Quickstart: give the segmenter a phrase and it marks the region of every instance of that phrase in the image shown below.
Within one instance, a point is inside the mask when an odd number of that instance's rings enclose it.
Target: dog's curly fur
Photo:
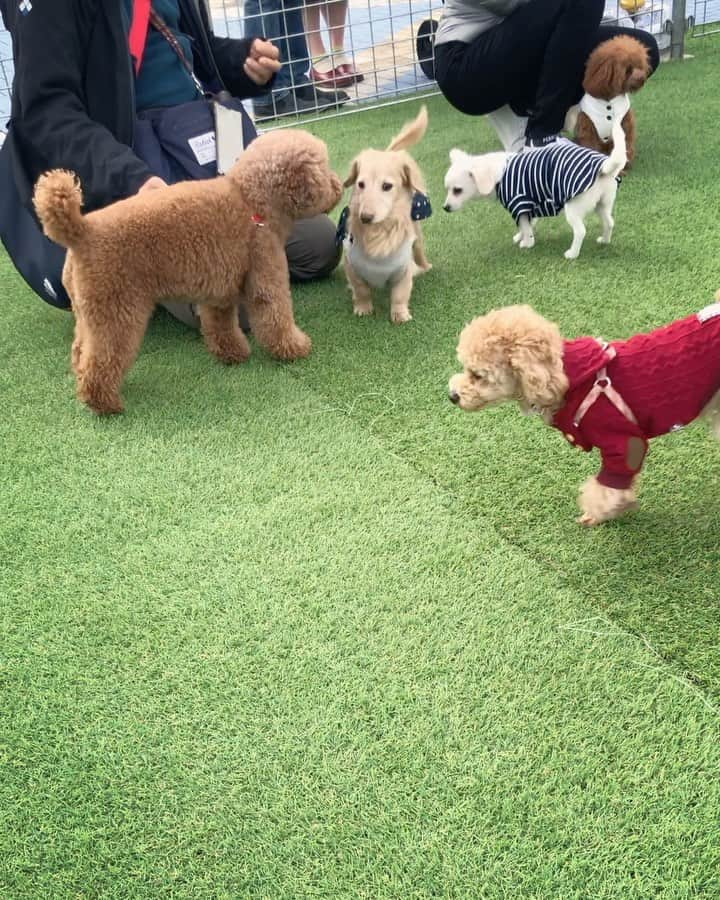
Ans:
[[[428,124],[427,109],[423,106],[416,118],[404,126],[385,151],[365,149],[352,162],[344,186],[353,188],[349,206],[349,231],[367,256],[373,259],[383,259],[392,255],[408,240],[413,240],[412,259],[401,278],[391,285],[391,321],[399,325],[412,319],[409,306],[414,277],[432,268],[425,254],[421,223],[410,219],[414,192],[426,190],[420,167],[406,150],[419,142],[424,135]],[[352,294],[354,313],[359,316],[371,315],[373,311],[372,288],[352,266],[346,253],[343,264]]]
[[[138,352],[155,305],[163,300],[182,298],[199,304],[202,330],[208,349],[225,363],[245,362],[251,351],[238,322],[238,305],[245,304],[254,336],[273,356],[286,361],[309,355],[311,339],[295,325],[285,245],[294,221],[332,210],[343,192],[339,177],[330,169],[326,144],[304,131],[271,132],[256,139],[226,176],[206,181],[182,183],[142,194],[82,216],[82,190],[74,173],[56,170],[39,178],[33,201],[47,236],[68,249],[63,278],[76,319],[72,358],[80,399],[98,414],[122,412],[121,385]]]
[[[525,304],[495,310],[475,319],[466,326],[460,336],[457,352],[463,371],[453,376],[449,383],[450,400],[465,411],[479,411],[487,406],[515,400],[525,413],[539,413],[548,425],[552,422],[554,414],[564,405],[568,384],[563,365],[563,340],[559,328]],[[578,522],[588,527],[619,517],[637,506],[637,477],[629,489],[616,489],[603,486],[593,476],[581,487],[578,500],[581,512]],[[702,413],[713,425],[716,435],[720,440],[720,391]],[[720,303],[720,290],[715,297]]]
[[[627,93],[635,93],[643,87],[650,74],[649,52],[644,44],[629,35],[620,35],[598,45],[588,59],[582,88],[586,93],[599,99],[610,100]],[[579,112],[575,128],[575,139],[579,144],[609,155],[613,147],[612,138],[606,142],[600,139],[592,121],[584,112]],[[624,117],[622,123],[626,138],[628,167],[632,164],[636,153],[636,120],[634,111],[630,109]]]

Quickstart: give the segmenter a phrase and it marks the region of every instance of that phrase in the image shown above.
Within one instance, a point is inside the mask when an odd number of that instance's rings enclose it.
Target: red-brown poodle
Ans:
[[[627,35],[620,35],[598,45],[587,61],[583,86],[585,94],[581,101],[575,129],[575,139],[580,145],[608,154],[612,153],[612,124],[620,116],[626,137],[628,166],[632,164],[635,157],[636,141],[636,119],[630,104],[629,94],[637,92],[643,87],[651,72],[648,51],[643,43]]]
[[[310,354],[311,339],[295,325],[285,245],[294,221],[330,211],[342,197],[342,182],[330,168],[326,144],[304,131],[277,131],[257,137],[226,176],[207,181],[185,182],[137,195],[83,216],[81,188],[74,173],[56,170],[39,178],[33,201],[47,236],[68,249],[63,276],[76,320],[72,357],[79,398],[98,414],[122,412],[121,385],[138,352],[156,303],[179,298],[200,304],[201,327],[208,349],[225,363],[241,363],[249,357],[250,346],[238,323],[238,305],[246,306],[253,335],[274,357],[288,361]]]

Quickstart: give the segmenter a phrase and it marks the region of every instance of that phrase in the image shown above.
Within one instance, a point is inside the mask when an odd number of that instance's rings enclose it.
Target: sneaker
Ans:
[[[312,104],[315,109],[325,109],[342,105],[350,100],[350,95],[343,90],[321,90],[309,83],[294,87],[295,96],[299,99]]]
[[[329,91],[319,90],[308,84],[295,87],[293,91],[278,99],[273,98],[272,102],[263,104],[255,103],[253,107],[256,120],[268,120],[288,116],[316,112],[340,106],[347,102],[350,98],[345,91]]]
[[[550,135],[539,138],[527,138],[526,140],[524,149],[527,150],[540,149],[548,146],[558,141],[559,135],[555,134],[554,135]]]
[[[270,103],[253,103],[254,116],[256,120],[271,120],[277,118],[305,113],[313,112],[317,110],[317,105],[312,102],[293,95],[289,93],[281,98],[273,98]]]

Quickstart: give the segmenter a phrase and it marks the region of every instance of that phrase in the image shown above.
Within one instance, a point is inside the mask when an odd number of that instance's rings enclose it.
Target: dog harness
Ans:
[[[556,216],[563,208],[567,202],[590,188],[598,178],[603,165],[608,159],[604,154],[578,145],[566,139],[560,139],[546,146],[511,155],[496,188],[497,198],[518,223],[522,215],[537,218]]]
[[[563,407],[555,413],[551,424],[563,433],[569,443],[585,451],[598,447],[602,458],[602,466],[597,481],[610,488],[627,489],[642,467],[650,439],[682,428],[697,418],[720,388],[720,303],[715,303],[696,314],[651,332],[609,344],[589,337],[563,342],[563,364],[569,384]]]
[[[336,234],[336,244],[344,244],[347,259],[355,272],[365,281],[374,288],[381,288],[400,279],[405,272],[412,259],[412,249],[416,239],[414,236],[409,237],[396,251],[385,257],[370,257],[347,230],[347,224],[349,217],[349,207],[345,207],[341,213]],[[413,197],[411,209],[411,220],[418,221],[429,218],[433,213],[429,198],[424,193],[416,192]]]
[[[630,97],[626,94],[620,95],[609,100],[594,97],[586,93],[580,101],[580,111],[586,114],[591,120],[600,139],[604,142],[610,142],[612,135],[612,128],[616,121],[622,121],[630,109]]]

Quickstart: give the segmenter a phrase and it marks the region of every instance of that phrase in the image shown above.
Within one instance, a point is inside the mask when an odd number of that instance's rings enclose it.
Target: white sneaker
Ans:
[[[519,152],[523,147],[525,140],[525,134],[528,118],[519,116],[507,105],[488,114],[488,119],[496,132],[506,152]]]

